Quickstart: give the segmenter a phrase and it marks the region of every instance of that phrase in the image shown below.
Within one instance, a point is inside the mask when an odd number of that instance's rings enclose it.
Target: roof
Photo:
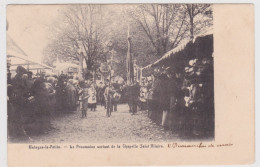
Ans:
[[[12,69],[16,67],[13,66],[23,65],[27,65],[34,66],[34,68],[39,68],[53,69],[53,68],[37,61],[38,60],[34,60],[25,53],[17,44],[7,33],[7,48],[6,52],[7,58],[11,59],[11,63]]]
[[[148,69],[155,65],[159,63],[163,60],[168,59],[170,57],[175,55],[180,52],[184,50],[189,43],[195,43],[198,38],[204,37],[210,35],[214,34],[213,33],[213,30],[210,30],[205,33],[195,36],[193,40],[190,40],[182,42],[180,45],[171,50],[164,54],[164,56],[163,56],[159,59],[153,63],[142,68],[143,69]]]
[[[69,68],[79,68],[79,65],[72,63],[68,62],[65,62],[61,63],[57,63],[56,66],[56,70],[63,70]]]

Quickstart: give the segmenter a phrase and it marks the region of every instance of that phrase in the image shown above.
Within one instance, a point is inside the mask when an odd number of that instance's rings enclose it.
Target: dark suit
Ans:
[[[130,108],[129,112],[132,112],[134,115],[137,111],[138,98],[140,94],[140,86],[137,84],[133,84],[135,85],[129,86],[127,88],[127,94],[128,100],[129,110]]]

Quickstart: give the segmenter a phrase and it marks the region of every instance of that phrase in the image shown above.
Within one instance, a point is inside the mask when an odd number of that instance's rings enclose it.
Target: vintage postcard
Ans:
[[[32,166],[42,167],[49,166],[119,166],[187,165],[253,164],[255,159],[254,118],[254,6],[250,4],[170,4],[75,4],[53,5],[7,5],[6,49],[7,69],[8,163],[9,167]]]

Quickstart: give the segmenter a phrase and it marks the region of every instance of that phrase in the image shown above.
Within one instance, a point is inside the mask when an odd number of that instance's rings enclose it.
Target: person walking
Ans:
[[[83,118],[87,117],[88,101],[89,95],[87,85],[88,84],[84,83],[82,85],[82,90],[79,91],[79,95],[80,109],[82,113],[82,118]]]
[[[140,87],[139,85],[135,80],[134,83],[129,85],[127,91],[128,102],[129,108],[129,112],[133,114],[132,115],[136,114],[137,110],[138,99],[140,95]]]
[[[106,103],[106,107],[107,111],[106,116],[109,117],[111,116],[111,112],[113,111],[113,107],[112,103],[113,95],[115,92],[113,88],[113,86],[108,87],[110,86],[106,87],[104,94],[105,99]]]
[[[88,99],[88,105],[92,112],[93,109],[95,111],[96,110],[97,96],[96,90],[94,84],[91,84],[91,86],[88,91],[89,91],[89,95],[90,97]]]
[[[106,102],[107,103],[106,99],[106,95],[105,92],[108,86],[107,82],[106,81],[102,89],[102,102],[104,106],[105,109],[107,109],[107,108],[106,104],[107,106]]]
[[[112,107],[114,108],[111,110],[116,112],[117,110],[117,106],[121,97],[120,90],[120,86],[117,80],[116,82],[112,84],[114,86],[112,86],[114,89],[113,88],[114,92],[112,100]]]
[[[121,94],[118,93],[118,90],[115,90],[115,93],[113,94],[112,103],[112,107],[114,108],[111,110],[116,112],[117,110],[117,106],[121,97]]]

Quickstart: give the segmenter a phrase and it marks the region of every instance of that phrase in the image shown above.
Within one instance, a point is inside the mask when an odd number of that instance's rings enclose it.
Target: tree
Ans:
[[[194,37],[194,35],[199,33],[204,30],[213,25],[213,21],[212,14],[211,5],[209,4],[186,4],[185,6],[186,12],[188,16],[189,21],[190,37],[192,40]]]
[[[185,37],[187,30],[185,23],[186,14],[184,9],[182,5],[174,4],[144,4],[142,5],[138,5],[136,9],[130,11],[130,16],[138,23],[139,23],[143,30],[146,34],[152,45],[156,50],[157,54],[159,57],[171,49],[176,47]]]
[[[111,50],[114,50],[113,65],[113,69],[116,75],[126,75],[127,32],[128,26],[130,27],[130,36],[132,37],[133,59],[136,60],[138,66],[145,66],[155,61],[162,56],[168,51],[178,46],[184,40],[190,40],[196,35],[208,29],[213,23],[211,7],[209,4],[140,4],[136,5],[73,5],[65,8],[61,13],[60,17],[51,28],[54,33],[52,34],[51,41],[44,51],[47,56],[44,60],[49,65],[58,58],[67,61],[78,61],[81,54],[87,65],[89,71],[95,70],[101,62],[108,62],[111,58]],[[107,47],[109,42],[110,47]]]
[[[93,70],[94,65],[96,61],[101,61],[105,59],[104,54],[103,37],[104,35],[102,29],[103,25],[102,14],[102,9],[101,5],[74,5],[65,9],[62,14],[62,21],[52,27],[53,31],[55,32],[52,41],[47,47],[45,52],[53,57],[58,57],[64,60],[74,60],[78,61],[80,55],[84,58],[88,70]]]

